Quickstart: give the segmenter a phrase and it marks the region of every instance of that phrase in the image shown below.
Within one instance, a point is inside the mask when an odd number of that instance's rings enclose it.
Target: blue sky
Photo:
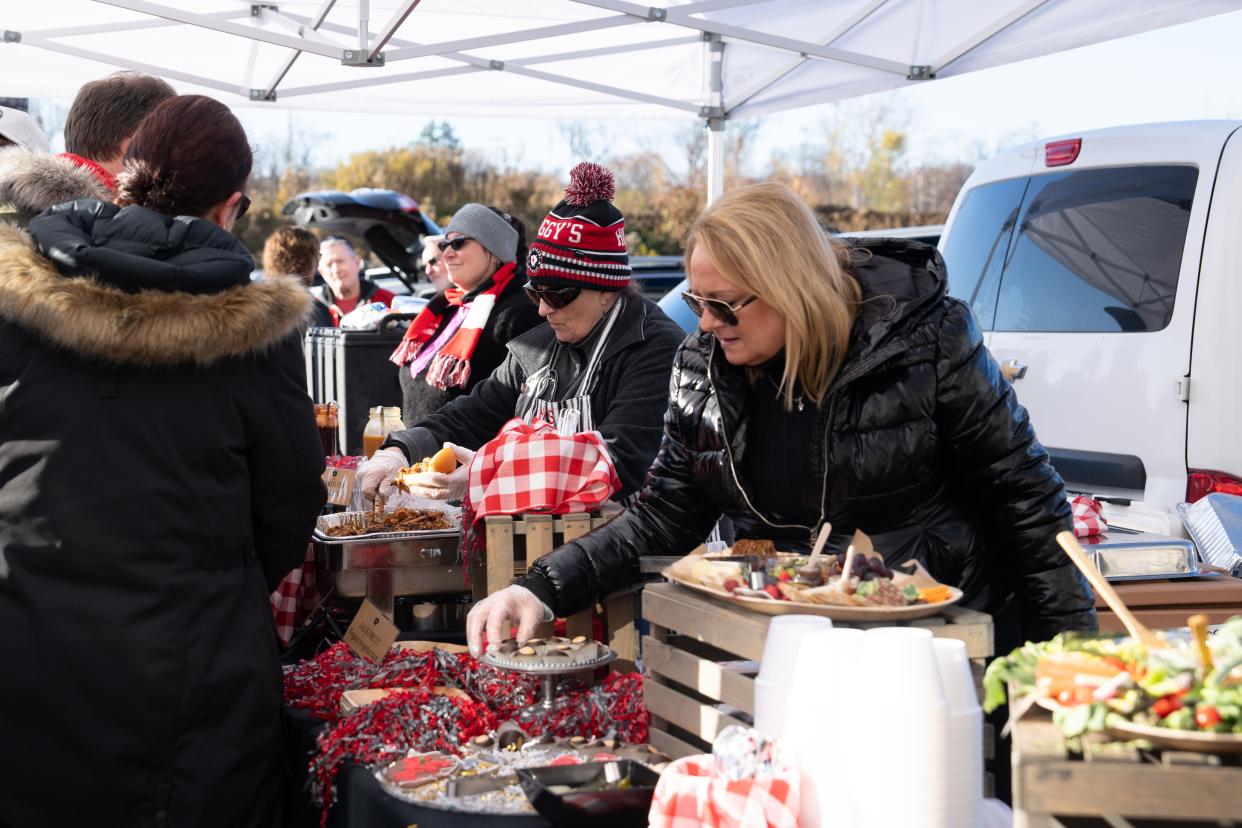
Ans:
[[[843,103],[838,107],[818,105],[762,118],[750,167],[762,167],[774,151],[794,151],[800,143],[821,143],[825,123],[878,107],[888,107],[909,125],[911,161],[975,161],[1013,144],[1055,134],[1131,123],[1208,118],[1242,118],[1242,82],[1237,71],[1242,43],[1242,12],[1233,12],[1182,25]],[[401,145],[413,139],[427,122],[419,117],[296,112],[289,114],[236,109],[258,146],[282,141],[288,128],[314,136],[314,162],[328,166],[358,151]],[[464,144],[497,162],[542,169],[561,175],[576,161],[568,152],[561,120],[456,118],[450,120]],[[601,121],[590,124],[592,141],[616,155],[648,147],[664,152],[676,163],[678,134],[686,125],[658,121],[613,123]]]

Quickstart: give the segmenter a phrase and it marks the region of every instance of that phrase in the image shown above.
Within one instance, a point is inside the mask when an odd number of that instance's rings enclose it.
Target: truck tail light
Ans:
[[[1192,503],[1211,493],[1216,492],[1237,495],[1242,495],[1242,479],[1226,473],[1201,470],[1190,470],[1187,480],[1186,498],[1187,502]]]
[[[1073,163],[1079,155],[1081,148],[1082,138],[1064,140],[1051,142],[1045,145],[1045,164],[1049,167],[1061,166]]]

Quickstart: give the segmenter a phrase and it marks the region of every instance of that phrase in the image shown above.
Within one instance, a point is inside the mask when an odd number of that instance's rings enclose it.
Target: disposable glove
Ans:
[[[451,449],[460,465],[452,473],[425,472],[409,476],[406,480],[406,484],[411,494],[420,497],[444,501],[462,499],[466,494],[468,486],[470,465],[475,455],[474,451],[446,442],[443,447]]]
[[[377,492],[386,498],[393,492],[397,472],[408,466],[408,460],[403,450],[397,447],[390,447],[376,452],[371,458],[361,463],[356,472],[356,485],[361,491],[363,499],[368,505],[375,500]]]
[[[519,585],[512,585],[485,598],[472,608],[467,619],[467,639],[471,654],[477,658],[482,654],[482,634],[486,629],[489,651],[494,650],[507,636],[508,629],[513,622],[518,623],[517,642],[524,642],[533,635],[539,622],[553,620],[552,611],[528,589]]]

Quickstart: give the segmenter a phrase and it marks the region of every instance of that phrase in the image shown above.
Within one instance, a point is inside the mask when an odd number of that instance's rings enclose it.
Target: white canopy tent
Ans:
[[[1239,9],[1242,0],[675,0],[658,7],[617,0],[162,0],[4,0],[0,16],[0,96],[71,98],[83,82],[103,76],[107,67],[134,69],[166,77],[182,91],[207,92],[231,104],[343,111],[568,118],[698,118],[709,126],[709,201],[723,187],[723,130],[729,118],[754,116],[942,78]]]

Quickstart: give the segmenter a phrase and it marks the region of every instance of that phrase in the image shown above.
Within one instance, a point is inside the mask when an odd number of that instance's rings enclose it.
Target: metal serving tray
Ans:
[[[1096,566],[1108,581],[1125,581],[1187,578],[1201,575],[1196,549],[1192,542],[1185,539],[1159,536],[1142,533],[1111,533],[1113,537],[1107,536],[1086,548]]]
[[[322,516],[318,519],[313,534],[313,539],[321,543],[339,545],[371,545],[395,541],[419,541],[443,538],[460,537],[461,533],[459,515],[453,511],[443,510],[444,515],[453,526],[449,529],[400,532],[374,533],[352,536],[339,537],[326,534],[327,530],[355,521],[362,520],[369,513],[360,511],[344,512]]]
[[[324,534],[324,530],[356,518],[360,512],[343,512],[319,518],[313,536],[317,569],[342,597],[369,597],[383,610],[391,607],[393,597],[440,595],[466,591],[463,565],[459,560],[461,533],[460,528],[336,537]],[[456,527],[460,520],[454,512],[446,510],[446,515]]]

